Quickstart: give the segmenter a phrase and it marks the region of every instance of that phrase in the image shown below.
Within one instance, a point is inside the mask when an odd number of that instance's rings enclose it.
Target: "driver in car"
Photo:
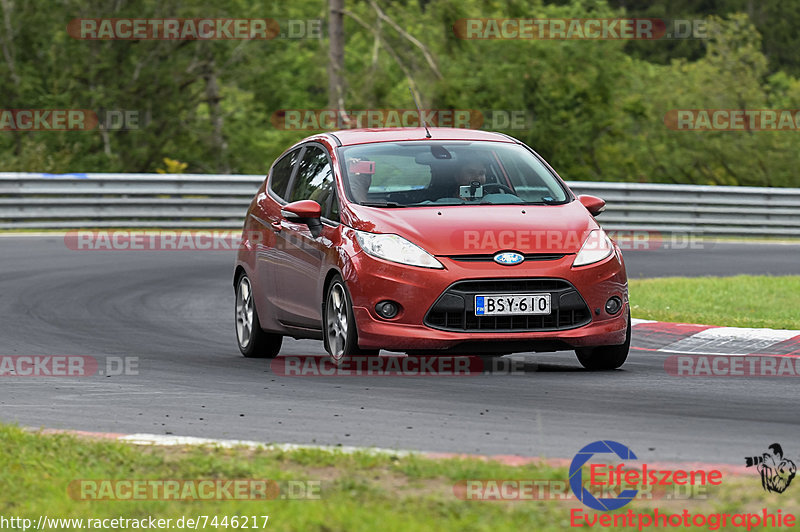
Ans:
[[[472,160],[467,160],[461,167],[455,178],[456,183],[454,193],[452,197],[467,199],[474,198],[475,193],[477,188],[483,186],[486,182],[486,167],[478,160],[474,159]],[[461,186],[470,186],[471,190],[466,195],[462,194]]]

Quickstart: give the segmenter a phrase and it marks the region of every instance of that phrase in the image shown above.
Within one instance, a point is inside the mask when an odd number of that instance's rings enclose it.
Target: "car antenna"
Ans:
[[[419,112],[420,120],[426,131],[426,138],[431,138],[431,135],[427,125],[423,117],[423,114],[421,110],[419,102],[417,99],[416,95],[409,85],[409,90],[413,98],[418,111]]]

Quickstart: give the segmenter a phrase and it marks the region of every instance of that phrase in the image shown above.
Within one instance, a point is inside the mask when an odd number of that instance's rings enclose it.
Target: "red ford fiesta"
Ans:
[[[409,353],[494,356],[518,352],[575,350],[582,365],[590,369],[614,369],[625,363],[630,343],[630,317],[625,268],[620,250],[593,219],[605,206],[600,198],[574,195],[541,156],[522,143],[503,134],[450,128],[406,128],[370,130],[349,130],[312,136],[291,147],[274,163],[248,209],[234,275],[237,338],[241,352],[247,357],[275,357],[284,337],[321,339],[332,359],[339,363],[353,355],[374,356],[382,349]]]

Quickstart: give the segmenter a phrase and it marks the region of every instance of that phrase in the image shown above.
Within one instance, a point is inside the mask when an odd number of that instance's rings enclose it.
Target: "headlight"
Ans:
[[[354,230],[360,247],[369,254],[386,260],[403,264],[422,267],[442,269],[443,265],[433,256],[418,246],[395,234],[377,234]]]
[[[576,257],[573,263],[573,267],[589,265],[603,260],[611,255],[614,251],[613,243],[602,229],[598,229],[590,232],[583,245]]]

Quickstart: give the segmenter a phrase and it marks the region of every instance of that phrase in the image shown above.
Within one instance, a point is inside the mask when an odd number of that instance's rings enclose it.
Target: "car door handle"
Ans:
[[[276,222],[272,222],[271,224],[272,228],[275,232],[281,232],[282,228],[282,225],[280,221]]]

